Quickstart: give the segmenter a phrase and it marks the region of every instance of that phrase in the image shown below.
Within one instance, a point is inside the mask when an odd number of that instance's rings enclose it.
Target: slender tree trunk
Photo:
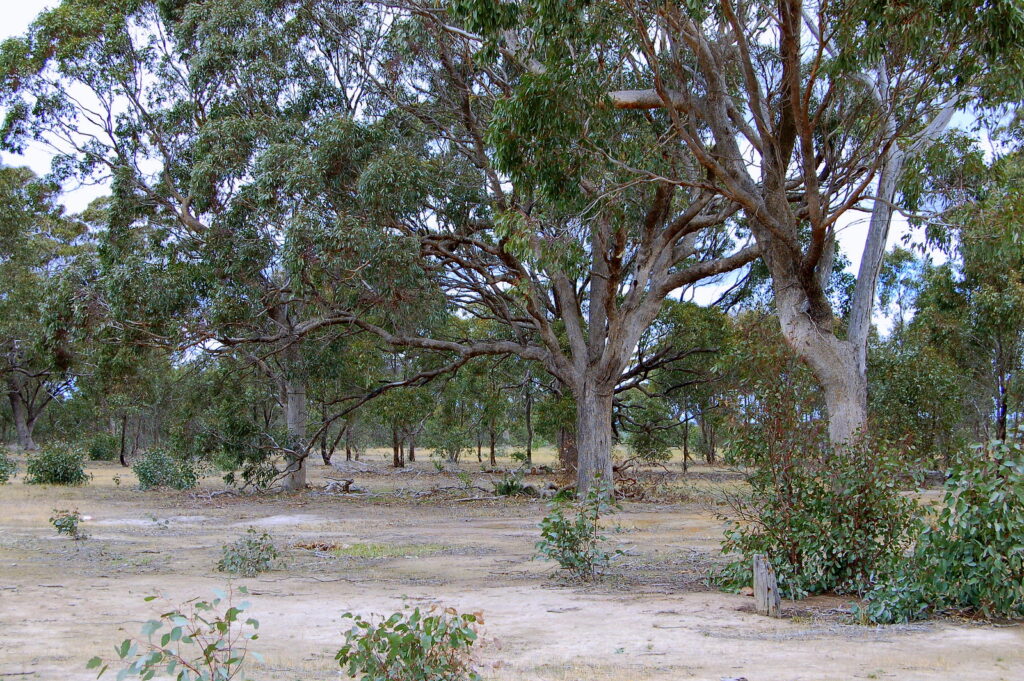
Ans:
[[[496,466],[496,452],[495,448],[496,434],[493,427],[489,429],[489,459],[491,468]]]
[[[286,397],[286,424],[289,441],[289,448],[295,453],[288,457],[285,476],[282,482],[283,489],[291,491],[304,489],[306,485],[306,473],[305,458],[307,447],[306,433],[307,421],[306,396],[306,387],[303,381],[295,377],[291,377],[285,381]]]
[[[327,453],[327,459],[325,460],[325,464],[330,465],[333,455],[336,451],[343,437],[347,437],[347,432],[348,426],[346,425],[339,429],[338,433],[333,440],[328,452]],[[347,459],[350,458],[347,451]],[[326,439],[326,432],[325,437]]]
[[[119,452],[119,458],[120,464],[124,467],[128,467],[128,463],[126,457],[126,438],[127,422],[128,418],[127,414],[124,414],[121,420]]]
[[[392,428],[393,468],[404,468],[404,462],[401,453],[400,439],[396,428]]]
[[[415,456],[415,436],[410,436],[408,446],[408,462],[413,463],[416,461]]]
[[[24,450],[36,450],[37,446],[33,438],[33,432],[35,420],[30,418],[28,405],[24,401],[20,390],[21,386],[12,379],[8,380],[8,395],[11,406],[18,447]]]
[[[709,464],[716,464],[716,458],[717,441],[715,428],[707,417],[704,410],[701,414],[700,425],[701,433],[705,448],[705,461]]]
[[[577,492],[581,497],[589,491],[592,481],[599,476],[609,485],[613,484],[613,476],[611,454],[613,389],[585,383],[580,393],[576,395],[577,407],[577,416],[576,431],[578,447]]]
[[[140,442],[143,428],[143,424],[139,421],[137,421],[135,436],[133,440],[132,449],[132,456],[135,457],[140,447]]]
[[[1000,378],[998,389],[996,417],[996,424],[997,430],[996,439],[1002,442],[1006,442],[1008,431],[1008,402],[1007,391],[1003,380]]]
[[[477,453],[478,463],[482,463],[482,435],[478,430],[476,435],[477,445]]]
[[[533,434],[532,413],[532,391],[528,391],[526,397],[525,413],[527,438],[526,443],[526,461],[527,465],[532,465],[532,451],[534,432]]]
[[[351,462],[353,455],[351,444],[351,426],[346,426],[345,431],[345,446],[346,460]]]
[[[689,448],[688,443],[689,439],[690,421],[688,413],[684,422],[683,435],[683,471],[684,473],[688,472],[689,452]]]

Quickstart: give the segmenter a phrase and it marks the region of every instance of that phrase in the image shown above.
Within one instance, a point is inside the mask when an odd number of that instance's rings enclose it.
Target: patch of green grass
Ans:
[[[398,544],[376,543],[354,543],[352,544],[345,544],[333,550],[334,554],[340,557],[350,557],[372,559],[407,557],[417,557],[436,554],[450,548],[444,545],[431,543],[421,544]]]

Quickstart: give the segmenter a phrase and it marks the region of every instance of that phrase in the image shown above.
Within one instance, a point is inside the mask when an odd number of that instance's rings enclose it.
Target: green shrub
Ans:
[[[819,593],[864,593],[882,578],[895,572],[917,529],[917,504],[901,495],[896,482],[900,467],[884,451],[870,452],[859,446],[833,452],[824,468],[788,455],[761,461],[748,479],[751,489],[749,498],[732,498],[733,510],[739,518],[731,518],[722,547],[723,554],[737,557],[715,577],[721,587],[734,590],[752,584],[752,555],[763,553],[776,570],[780,594],[791,599]]]
[[[115,649],[119,660],[125,665],[118,673],[117,679],[133,677],[148,679],[164,674],[179,681],[228,681],[240,677],[247,657],[251,655],[257,662],[263,661],[258,654],[248,650],[249,642],[256,640],[259,622],[252,618],[243,618],[249,604],[245,602],[235,603],[233,595],[215,591],[215,599],[191,601],[144,623],[139,638],[123,640]],[[109,663],[97,656],[88,661],[86,669],[99,669],[98,678],[108,670]],[[248,593],[244,586],[237,590],[244,596]],[[157,597],[151,596],[146,601],[153,601]]]
[[[100,461],[113,461],[118,459],[120,452],[120,440],[117,436],[107,432],[98,432],[89,437],[86,443],[86,449],[91,460]]]
[[[745,468],[750,491],[726,495],[732,510],[722,549],[733,561],[714,578],[725,589],[737,589],[752,585],[752,555],[764,554],[776,572],[780,594],[791,599],[824,592],[863,593],[895,568],[917,532],[915,503],[902,495],[898,482],[900,467],[890,447],[863,438],[855,445],[836,448],[829,443],[821,390],[806,366],[793,354],[779,336],[776,321],[768,328],[755,318],[734,358],[741,378],[756,399],[741,402],[727,424],[727,462]]]
[[[0,448],[0,484],[6,484],[15,474],[17,470],[17,464],[10,456],[6,450]]]
[[[513,473],[504,475],[501,479],[494,483],[494,493],[499,496],[538,496],[536,491],[532,486],[524,485],[522,475]]]
[[[132,468],[138,479],[140,489],[146,490],[158,487],[168,487],[178,490],[190,489],[196,486],[198,482],[198,473],[195,467],[191,462],[175,457],[165,449],[157,448],[145,452],[134,464]]]
[[[602,568],[607,566],[613,556],[621,554],[620,550],[608,553],[603,546],[608,537],[603,535],[600,523],[601,516],[612,513],[620,507],[615,502],[611,485],[601,480],[596,480],[582,502],[571,499],[556,499],[549,504],[549,512],[540,523],[541,539],[535,544],[538,556],[557,562],[560,568],[574,581],[588,581],[594,579]]]
[[[72,511],[66,510],[54,509],[54,516],[48,520],[55,528],[58,534],[68,536],[76,540],[85,539],[86,535],[80,531],[81,514],[76,510]]]
[[[85,454],[80,448],[74,445],[62,442],[52,442],[45,445],[39,450],[29,455],[27,461],[25,482],[29,484],[44,484],[78,486],[86,484],[90,476],[84,472]]]
[[[946,484],[943,504],[937,515],[921,534],[912,556],[900,571],[871,591],[857,613],[862,620],[878,623],[903,622],[949,611],[970,611],[987,617],[1024,618],[1024,451],[1018,444],[997,442],[976,449],[972,456],[952,469]]]
[[[510,453],[509,458],[520,467],[524,467],[530,463],[526,453],[522,451],[517,450]]]
[[[353,619],[353,626],[346,634],[344,646],[337,653],[336,660],[348,676],[365,681],[477,681],[481,678],[473,669],[471,648],[478,638],[477,626],[483,622],[479,614],[458,614],[454,609],[425,613],[416,607],[409,615],[397,613],[378,623],[347,612],[343,617]]]
[[[279,555],[272,538],[267,532],[259,532],[254,528],[249,528],[246,533],[237,541],[222,548],[222,557],[216,566],[219,571],[235,574],[245,577],[253,577],[258,574],[272,570]]]

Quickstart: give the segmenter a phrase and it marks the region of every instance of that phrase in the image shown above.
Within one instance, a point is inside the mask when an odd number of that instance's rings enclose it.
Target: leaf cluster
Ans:
[[[353,625],[345,634],[345,642],[334,657],[347,675],[362,681],[479,681],[480,677],[473,668],[471,649],[478,639],[478,628],[483,622],[481,614],[459,613],[451,608],[423,612],[418,607],[408,614],[398,612],[378,622],[348,613],[342,617],[352,619]]]

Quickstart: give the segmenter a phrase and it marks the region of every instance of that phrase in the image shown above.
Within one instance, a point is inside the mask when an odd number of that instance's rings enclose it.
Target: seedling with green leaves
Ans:
[[[249,657],[261,663],[261,655],[248,649],[249,643],[258,639],[259,620],[244,615],[250,604],[244,601],[236,604],[234,591],[229,591],[215,590],[211,601],[194,599],[143,624],[140,637],[124,640],[115,647],[116,660],[108,661],[98,655],[87,662],[87,669],[99,669],[97,678],[103,677],[113,662],[124,664],[116,676],[119,680],[129,678],[151,679],[161,673],[178,681],[242,681],[243,666]],[[245,587],[238,587],[237,592],[244,596],[248,593]],[[147,603],[156,600],[156,595],[144,598]]]

